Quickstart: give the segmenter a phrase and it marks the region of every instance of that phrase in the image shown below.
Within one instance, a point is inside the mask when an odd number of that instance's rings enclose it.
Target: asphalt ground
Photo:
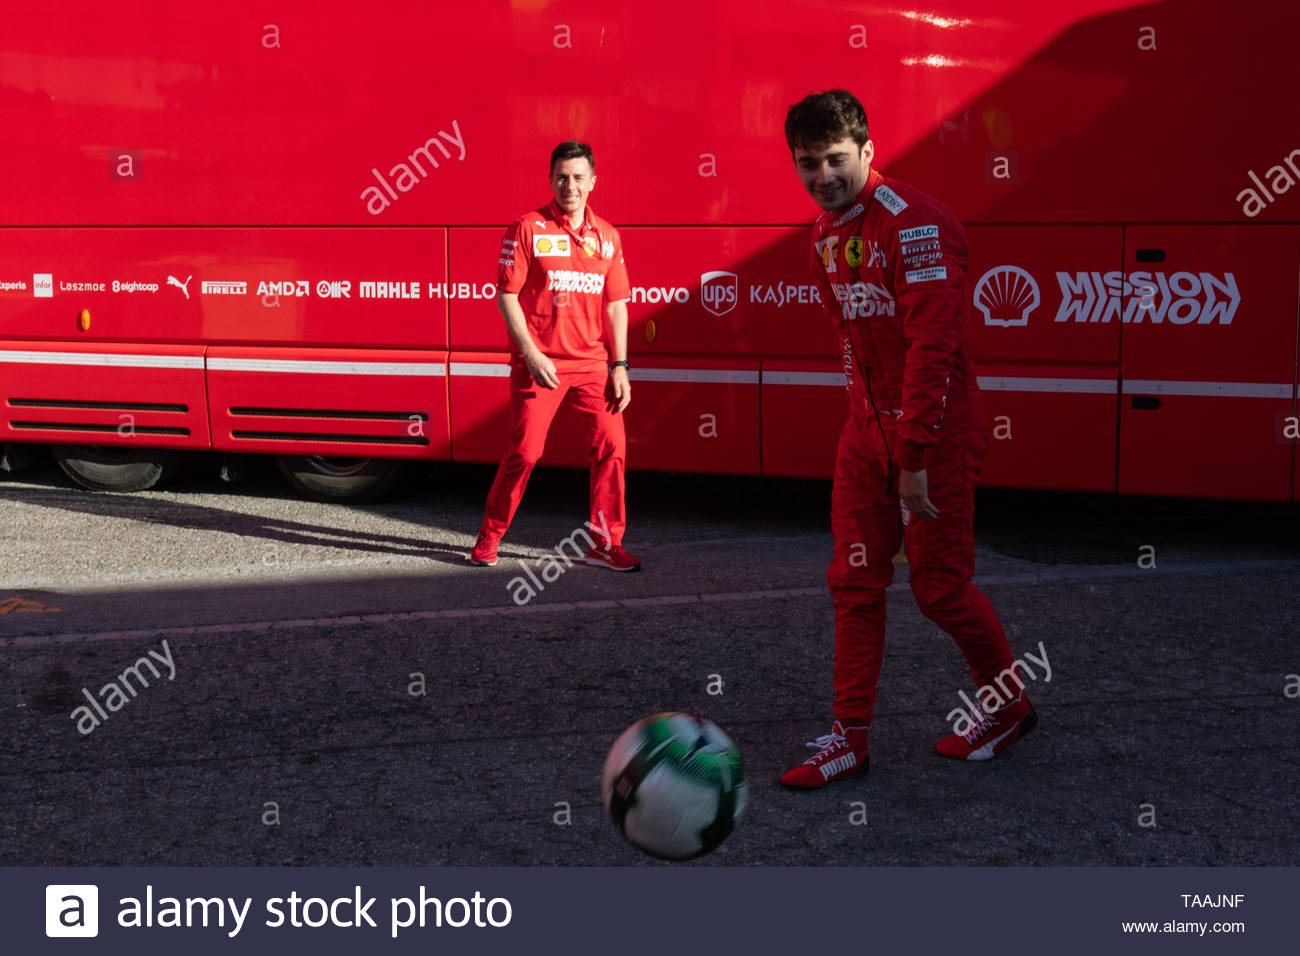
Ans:
[[[785,792],[775,781],[829,725],[833,617],[826,584],[829,482],[632,473],[627,546],[646,563],[637,575],[575,565],[521,607],[510,582],[575,530],[585,516],[586,476],[573,471],[539,469],[495,569],[466,566],[492,468],[419,465],[388,501],[359,507],[299,501],[263,461],[241,485],[220,484],[210,460],[163,491],[120,496],[76,489],[51,463],[0,481],[0,865],[657,865],[623,842],[603,815],[598,784],[607,747],[636,718],[668,709],[716,720],[742,749],[751,795],[742,825],[716,853],[690,865],[1295,865],[1299,863],[1300,675],[1300,509],[1288,505],[981,490],[976,578],[1000,612],[1017,656],[1047,654],[1028,690],[1042,718],[1039,731],[988,763],[949,762],[931,752],[972,681],[952,641],[918,613],[901,565],[889,598],[889,630],[868,777],[812,792]],[[151,649],[174,665],[83,735],[72,713]]]

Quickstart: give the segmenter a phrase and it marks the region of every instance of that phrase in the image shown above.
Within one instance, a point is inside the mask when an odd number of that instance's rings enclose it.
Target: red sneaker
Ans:
[[[943,756],[967,760],[987,760],[1004,750],[1019,739],[1030,733],[1037,727],[1038,720],[1036,712],[1022,691],[1017,699],[1003,705],[992,714],[988,714],[979,706],[972,714],[972,728],[963,734],[953,734],[936,743],[936,751]]]
[[[497,563],[499,539],[492,536],[484,531],[480,531],[476,543],[470,553],[469,562],[474,565],[485,566],[493,566]]]
[[[639,571],[641,567],[641,562],[633,557],[619,545],[614,545],[603,548],[594,545],[589,551],[585,560],[585,564],[601,567],[606,567],[616,571],[629,572]]]
[[[782,776],[781,783],[788,787],[804,789],[820,788],[833,781],[864,775],[868,772],[868,726],[845,728],[837,719],[830,733],[806,744],[818,751],[814,755]]]

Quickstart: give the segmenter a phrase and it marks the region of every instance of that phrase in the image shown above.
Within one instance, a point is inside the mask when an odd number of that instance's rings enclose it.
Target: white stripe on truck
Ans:
[[[0,363],[65,365],[86,366],[197,369],[203,369],[203,358],[199,356],[152,355],[38,351],[0,350]]]
[[[229,358],[217,357],[208,359],[208,368],[213,371],[311,374],[388,375],[393,376],[445,376],[445,369],[443,363],[381,362],[341,360],[337,361],[320,361],[254,358]]]

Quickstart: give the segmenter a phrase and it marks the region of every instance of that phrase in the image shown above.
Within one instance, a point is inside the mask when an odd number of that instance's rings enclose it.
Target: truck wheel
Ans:
[[[183,453],[170,450],[117,446],[53,445],[51,450],[60,468],[74,481],[86,488],[99,491],[132,492],[153,488],[173,475],[182,462]]]
[[[329,457],[323,456],[277,456],[277,465],[286,479],[299,493],[314,500],[334,502],[365,502],[374,500],[390,490],[401,474],[402,462],[390,459]]]

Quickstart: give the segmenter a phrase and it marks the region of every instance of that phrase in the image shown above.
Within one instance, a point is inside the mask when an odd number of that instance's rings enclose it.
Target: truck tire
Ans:
[[[401,475],[403,462],[397,460],[373,458],[346,458],[319,456],[277,456],[277,465],[289,484],[302,495],[314,500],[332,502],[366,502],[375,500],[390,490]]]
[[[125,446],[52,445],[51,450],[60,468],[75,482],[86,488],[99,491],[132,492],[153,488],[171,477],[182,464],[183,453],[171,450],[142,448]]]

